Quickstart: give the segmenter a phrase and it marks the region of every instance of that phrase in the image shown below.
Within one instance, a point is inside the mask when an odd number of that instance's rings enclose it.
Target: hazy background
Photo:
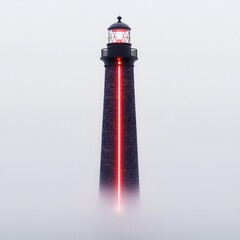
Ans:
[[[72,240],[105,239],[216,240],[240,240],[240,192],[239,188],[240,174],[240,22],[240,2],[236,0],[136,0],[108,1],[86,0],[0,0],[0,240]],[[119,14],[132,29],[132,42],[139,52],[139,60],[135,65],[135,79],[142,209],[140,215],[129,217],[111,215],[108,219],[97,211],[104,79],[104,67],[100,59],[100,49],[105,47],[107,42],[107,28],[116,21]]]

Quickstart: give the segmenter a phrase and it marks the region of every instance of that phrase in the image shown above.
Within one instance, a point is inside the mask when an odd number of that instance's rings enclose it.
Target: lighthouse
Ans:
[[[120,211],[127,208],[130,203],[133,205],[139,201],[139,182],[138,159],[137,136],[135,102],[134,77],[134,62],[138,59],[137,54],[137,49],[131,47],[130,34],[131,28],[126,24],[122,22],[122,17],[119,16],[117,22],[111,25],[108,29],[108,39],[107,48],[101,49],[101,60],[104,62],[105,70],[104,100],[103,107],[102,137],[101,148],[100,177],[100,198],[107,200],[109,208],[114,208]]]

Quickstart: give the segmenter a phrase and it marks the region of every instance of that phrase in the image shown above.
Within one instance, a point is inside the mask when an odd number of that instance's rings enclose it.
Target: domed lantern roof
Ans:
[[[108,29],[108,30],[119,29],[126,29],[131,30],[131,28],[126,24],[122,22],[121,21],[122,17],[120,16],[118,16],[118,22],[115,23],[111,25]]]
[[[126,24],[122,22],[121,21],[122,17],[120,16],[117,18],[118,20],[119,21],[111,25],[108,29],[108,43],[130,43],[130,32],[131,28]]]

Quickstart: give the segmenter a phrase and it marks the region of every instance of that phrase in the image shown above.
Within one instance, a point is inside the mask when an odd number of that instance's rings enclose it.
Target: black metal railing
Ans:
[[[106,48],[102,49],[101,53],[102,57],[107,57],[108,55],[108,50],[109,49]]]
[[[128,50],[127,48],[127,54],[125,51],[124,55],[126,58],[126,55],[132,57],[137,57],[137,49],[133,48],[129,48]],[[101,51],[101,56],[104,57],[108,57],[108,56],[113,54],[111,54],[112,52],[112,50],[108,51],[110,50],[107,48],[103,48]],[[109,52],[111,52],[110,55]]]
[[[131,56],[133,57],[137,57],[137,49],[133,48],[131,48]]]

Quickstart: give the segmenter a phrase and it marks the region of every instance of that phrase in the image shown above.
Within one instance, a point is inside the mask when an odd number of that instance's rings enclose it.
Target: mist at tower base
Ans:
[[[44,0],[39,1],[21,0],[0,0],[0,217],[0,240],[105,240],[112,239],[208,240],[240,240],[240,200],[239,183],[240,155],[240,93],[240,60],[239,1],[197,0],[106,1]],[[119,14],[132,27],[131,38],[138,51],[139,60],[135,66],[135,88],[140,186],[140,210],[136,213],[119,214],[102,212],[99,208],[99,179],[104,81],[104,71],[99,50],[105,46],[107,39],[106,26],[110,26]]]

